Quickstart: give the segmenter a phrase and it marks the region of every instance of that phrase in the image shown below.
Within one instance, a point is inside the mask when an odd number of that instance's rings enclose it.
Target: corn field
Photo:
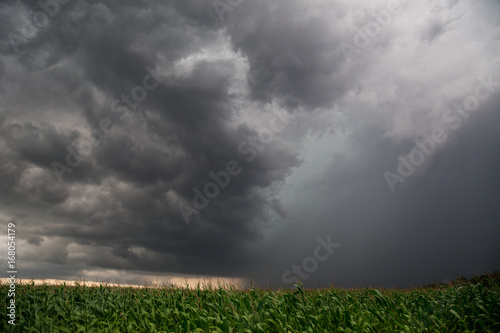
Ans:
[[[458,283],[408,290],[352,289],[329,288],[306,290],[297,285],[295,289],[272,290],[254,289],[243,291],[231,288],[183,289],[170,287],[152,288],[111,287],[104,285],[94,287],[82,286],[56,286],[25,284],[16,286],[16,326],[9,325],[5,310],[0,313],[0,331],[7,332],[240,332],[500,332],[500,284],[496,281],[487,283],[466,281]],[[2,284],[0,288],[6,305],[8,285]]]

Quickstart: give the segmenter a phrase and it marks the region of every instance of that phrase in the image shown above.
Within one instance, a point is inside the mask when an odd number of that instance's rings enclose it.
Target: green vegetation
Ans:
[[[304,290],[299,286],[294,290],[269,290],[253,289],[245,291],[223,288],[203,290],[199,289],[153,288],[134,289],[102,286],[98,287],[38,286],[32,284],[16,286],[16,326],[8,325],[6,314],[8,284],[0,285],[4,301],[4,309],[0,314],[0,331],[7,332],[216,332],[468,332],[500,332],[500,294],[499,271],[493,274],[470,280],[461,278],[448,285],[434,285],[412,290],[342,289],[335,288]]]

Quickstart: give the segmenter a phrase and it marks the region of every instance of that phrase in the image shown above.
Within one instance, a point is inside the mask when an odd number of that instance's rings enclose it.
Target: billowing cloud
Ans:
[[[499,10],[498,1],[475,2],[463,0],[414,3],[407,1],[248,1],[244,2],[204,1],[68,1],[64,3],[49,0],[39,5],[17,0],[1,4],[0,123],[1,221],[15,221],[20,240],[18,246],[28,274],[46,274],[44,267],[55,265],[51,276],[64,278],[123,269],[146,276],[183,274],[249,278],[259,283],[283,284],[282,274],[295,264],[302,268],[306,284],[338,282],[345,286],[376,284],[404,286],[441,280],[456,272],[466,274],[498,268],[500,250],[496,237],[499,231],[498,187],[498,106],[500,101]],[[342,244],[322,262],[317,251],[318,236]]]

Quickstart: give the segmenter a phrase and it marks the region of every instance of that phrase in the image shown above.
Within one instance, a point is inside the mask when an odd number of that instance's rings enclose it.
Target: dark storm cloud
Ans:
[[[60,6],[44,27],[29,29],[33,14],[42,10],[39,5],[22,1],[2,3],[0,89],[0,160],[3,222],[15,217],[23,232],[25,260],[64,265],[56,270],[60,276],[71,276],[87,267],[139,270],[147,272],[251,277],[260,282],[282,283],[281,274],[293,264],[313,255],[317,237],[331,235],[335,242],[343,244],[309,278],[327,284],[333,279],[344,284],[405,284],[443,277],[453,269],[471,274],[475,268],[492,268],[499,252],[494,239],[499,212],[494,203],[498,195],[497,160],[493,154],[499,141],[494,128],[498,92],[492,93],[463,129],[448,132],[450,138],[395,194],[390,191],[382,173],[396,169],[398,158],[410,152],[415,137],[444,124],[440,113],[474,91],[476,77],[491,74],[499,82],[498,61],[491,45],[498,45],[498,16],[490,9],[499,7],[491,1],[482,7],[459,1],[419,4],[379,1],[368,7],[362,1],[245,1],[225,13],[222,22],[211,1],[158,2],[150,1],[72,1]],[[229,161],[236,161],[241,170],[208,204],[185,220],[179,207],[194,206],[193,197],[214,179],[211,174],[226,171]],[[340,47],[344,43],[355,45],[360,30],[377,21],[378,14],[399,4],[399,13],[390,15],[390,22],[349,60]],[[271,142],[257,146],[275,119],[281,119],[282,130],[272,132]],[[459,243],[467,236],[477,248],[466,253]],[[11,32],[25,37],[14,47],[8,37]],[[466,206],[462,192],[477,197]],[[464,174],[478,174],[477,182],[470,182]],[[479,227],[471,232],[469,222],[475,218]],[[451,253],[460,253],[464,266]],[[391,272],[392,266],[401,268],[398,274]],[[458,52],[475,41],[475,47]],[[430,274],[416,274],[419,267]],[[40,272],[39,268],[30,266],[30,272]],[[449,65],[456,61],[459,71]],[[482,254],[480,264],[472,264]]]
[[[406,286],[427,281],[441,282],[447,276],[452,276],[456,273],[472,275],[498,267],[500,251],[497,240],[500,211],[497,206],[499,178],[496,171],[500,162],[496,153],[499,147],[498,129],[493,124],[498,123],[497,105],[500,100],[498,96],[474,114],[477,119],[472,120],[464,127],[451,148],[437,152],[435,165],[422,176],[409,179],[407,184],[395,193],[387,192],[387,183],[375,175],[387,167],[386,162],[398,157],[385,146],[378,148],[375,153],[364,153],[369,157],[369,163],[357,159],[353,161],[331,161],[336,167],[332,168],[329,175],[321,175],[319,182],[324,183],[327,179],[332,180],[321,186],[322,196],[336,198],[330,203],[339,209],[335,212],[323,210],[320,221],[335,221],[332,229],[343,245],[343,251],[348,251],[352,256],[338,257],[338,261],[332,260],[334,267],[325,267],[323,279],[330,274],[336,276],[335,281],[344,285],[379,284]],[[335,181],[339,175],[343,177],[348,195],[337,199],[335,194],[339,181]],[[341,171],[343,164],[345,169],[360,165],[359,170],[346,180],[346,172]],[[371,276],[369,283],[363,276]]]
[[[441,282],[446,276],[453,276],[458,270],[469,275],[498,267],[500,255],[497,239],[500,212],[493,202],[498,200],[498,175],[493,165],[499,165],[495,153],[498,149],[497,129],[488,124],[498,123],[498,87],[476,113],[467,114],[471,119],[467,127],[456,130],[445,126],[448,143],[437,147],[435,152],[395,194],[391,193],[383,177],[384,170],[394,170],[395,161],[415,146],[414,139],[421,134],[430,134],[432,129],[442,126],[442,112],[474,92],[478,83],[476,77],[494,75],[496,88],[500,80],[497,58],[489,53],[487,43],[499,44],[498,39],[484,32],[480,33],[474,22],[493,6],[496,10],[495,19],[490,19],[491,29],[498,32],[498,9],[493,2],[482,8],[467,9],[469,2],[446,2],[438,11],[430,5],[422,11],[434,13],[418,17],[415,41],[436,42],[440,36],[448,38],[443,46],[464,48],[468,42],[453,39],[466,25],[481,38],[474,52],[462,54],[462,59],[437,51],[421,67],[412,63],[414,55],[410,53],[403,63],[390,53],[394,39],[383,47],[381,60],[374,58],[365,69],[366,54],[375,55],[370,48],[355,62],[357,69],[352,69],[347,81],[335,71],[322,87],[302,98],[304,90],[289,88],[308,81],[307,74],[313,74],[314,70],[290,80],[291,75],[302,66],[279,67],[270,61],[258,62],[266,57],[266,48],[255,42],[254,31],[264,30],[268,24],[280,27],[266,31],[261,41],[272,35],[276,49],[267,56],[276,56],[286,49],[283,44],[298,48],[302,59],[308,59],[307,52],[318,55],[318,48],[309,48],[308,43],[297,34],[292,38],[285,32],[276,38],[276,31],[294,31],[293,19],[280,23],[281,10],[269,5],[265,13],[274,20],[261,20],[249,34],[235,33],[236,44],[249,49],[249,61],[252,66],[249,82],[259,96],[261,91],[270,94],[292,92],[290,99],[308,106],[317,107],[318,96],[325,93],[330,99],[324,99],[325,103],[338,102],[343,116],[348,118],[348,145],[333,155],[325,153],[331,150],[324,146],[323,159],[332,160],[322,173],[309,167],[309,178],[317,179],[294,189],[294,199],[287,204],[290,216],[268,240],[269,247],[252,248],[250,261],[264,263],[257,279],[263,283],[275,276],[275,282],[282,283],[278,278],[294,263],[299,264],[312,254],[316,236],[332,234],[343,246],[315,271],[307,284],[315,285],[318,280],[328,284],[334,281],[343,285],[385,285],[406,286],[427,281]],[[460,63],[468,60],[476,65],[469,70],[463,70],[453,79],[427,75],[432,67],[446,59]],[[386,31],[396,39],[412,38],[407,35],[394,36],[393,28],[402,28],[419,9],[405,5],[397,25]],[[330,58],[329,68],[349,66],[340,58]],[[408,76],[404,69],[413,67],[428,77],[424,82],[417,71]],[[467,78],[468,87],[456,89],[458,78]],[[327,84],[335,81],[344,87],[338,93]],[[350,88],[356,94],[354,99],[341,94]],[[448,97],[436,96],[433,91],[445,91]],[[316,21],[310,25],[326,25],[325,21]],[[337,46],[342,39],[350,41],[345,34],[338,39]],[[317,33],[318,38],[310,43],[321,40],[322,33]],[[360,28],[367,22],[366,18],[359,23]],[[473,248],[466,244],[482,244]],[[251,84],[256,77],[259,84]]]
[[[177,4],[125,3],[119,4],[75,1],[60,10],[50,23],[19,46],[20,52],[17,56],[4,44],[4,58],[10,65],[6,78],[20,85],[6,89],[4,108],[9,118],[2,132],[3,149],[12,162],[2,164],[6,170],[11,163],[17,163],[8,191],[24,195],[18,199],[45,204],[48,209],[48,219],[52,215],[66,218],[65,223],[46,223],[42,237],[56,237],[50,243],[59,244],[58,257],[52,257],[47,253],[37,259],[61,263],[76,264],[67,253],[71,242],[112,249],[107,261],[98,256],[85,256],[86,265],[113,266],[113,257],[128,259],[127,266],[151,270],[218,274],[221,259],[248,241],[257,241],[261,235],[260,224],[264,223],[268,201],[265,188],[285,178],[292,166],[298,165],[297,151],[275,140],[226,188],[190,227],[186,224],[178,208],[181,201],[191,203],[194,187],[203,188],[210,172],[222,170],[229,160],[246,161],[238,151],[238,145],[259,132],[244,123],[236,124],[233,97],[229,91],[231,81],[237,68],[230,51],[227,60],[215,58],[195,59],[185,73],[164,75],[159,83],[139,105],[146,112],[146,120],[136,116],[124,119],[112,111],[113,100],[123,101],[123,95],[130,95],[134,86],[141,85],[150,68],[171,69],[176,62],[199,54],[223,40],[219,22],[213,20],[212,6],[199,2],[191,2],[183,6]],[[89,130],[99,129],[102,119],[112,120],[112,130],[98,143],[89,136]],[[28,15],[41,9],[35,6],[16,3],[4,10]],[[33,235],[28,242],[37,246],[47,244]],[[62,182],[57,182],[52,165],[57,162]],[[85,142],[92,142],[91,153],[83,153]],[[9,34],[11,27],[6,26],[2,33]],[[47,54],[40,60],[40,48]]]
[[[248,80],[251,89],[255,97],[264,100],[272,99],[276,95],[285,97],[290,104],[303,103],[308,106],[317,107],[331,105],[338,95],[345,91],[346,87],[342,79],[344,59],[342,53],[335,49],[341,42],[341,33],[330,28],[332,22],[338,23],[343,21],[345,12],[341,10],[335,10],[340,6],[320,4],[319,9],[331,16],[331,20],[327,21],[322,17],[318,20],[302,18],[308,8],[298,1],[293,1],[277,3],[262,1],[253,2],[244,2],[229,18],[228,29],[235,46],[241,49],[248,58],[250,69]],[[337,74],[336,80],[329,76],[333,73]]]

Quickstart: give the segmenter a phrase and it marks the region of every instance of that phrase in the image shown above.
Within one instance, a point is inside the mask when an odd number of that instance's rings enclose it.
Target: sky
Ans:
[[[471,276],[500,269],[500,2],[495,0],[380,1],[344,0],[198,0],[177,1],[47,0],[37,2],[17,0],[0,3],[0,225],[2,270],[7,271],[7,223],[15,224],[17,277],[33,278],[107,280],[114,283],[143,283],[144,279],[166,281],[198,277],[231,279],[264,287],[288,287],[300,281],[307,287],[327,286],[356,287],[367,286],[406,287],[446,281],[458,275]]]

